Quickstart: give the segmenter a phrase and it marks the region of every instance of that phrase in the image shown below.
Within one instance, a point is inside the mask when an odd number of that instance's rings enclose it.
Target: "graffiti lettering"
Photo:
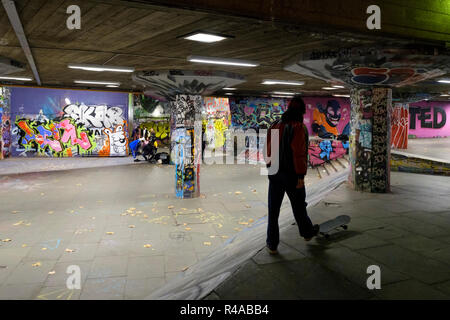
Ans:
[[[87,106],[83,103],[79,105],[73,104],[68,105],[63,108],[64,116],[69,117],[73,119],[77,122],[94,131],[97,135],[101,132],[103,128],[113,128],[118,125],[122,125],[124,120],[123,115],[123,110],[119,107],[108,107],[104,105],[96,106]]]
[[[420,124],[421,128],[438,129],[443,128],[446,123],[446,113],[444,109],[435,106],[433,109],[433,115],[431,113],[431,107],[410,107],[410,129],[416,129],[416,118],[420,120]],[[440,120],[438,119],[440,114]],[[432,117],[433,116],[433,120]]]

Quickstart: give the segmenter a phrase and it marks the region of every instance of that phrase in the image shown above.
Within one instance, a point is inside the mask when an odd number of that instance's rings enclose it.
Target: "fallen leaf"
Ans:
[[[135,213],[140,214],[144,213],[142,212],[144,211],[138,211]]]
[[[211,235],[210,238],[215,238],[215,235]]]
[[[223,235],[225,236],[220,236],[224,239],[227,239],[229,237],[227,236]]]
[[[248,225],[248,222],[239,222],[239,224],[244,225]]]
[[[133,211],[137,209],[133,207],[128,209],[131,210]]]
[[[131,228],[135,228],[135,225],[130,225],[127,227]]]
[[[79,206],[80,210],[81,209],[85,208],[83,206]]]
[[[53,211],[48,211],[48,214],[53,214],[55,212]]]
[[[20,221],[14,224],[12,225],[17,226],[23,224],[24,221]]]
[[[153,246],[150,244],[146,244],[145,243],[144,248],[150,248]]]
[[[95,217],[90,218],[93,220],[94,220],[97,218]]]
[[[184,267],[182,270],[182,271],[186,271],[189,267]]]
[[[51,271],[47,273],[50,275],[53,275],[57,272],[55,271]]]
[[[9,239],[4,239],[0,241],[4,242],[10,242],[13,240]]]
[[[16,214],[20,212],[21,211],[13,211],[10,213],[15,214]]]
[[[77,250],[67,248],[66,250],[65,248],[65,252],[72,253],[76,251]]]
[[[44,247],[40,249],[43,251],[48,250],[46,249],[48,248]]]
[[[255,222],[254,221],[254,219],[249,219],[249,223]]]
[[[41,266],[41,262],[37,262],[31,265],[34,267],[40,267]]]
[[[107,235],[113,235],[115,233],[113,232],[106,232]]]
[[[185,211],[188,209],[186,208],[180,208]]]
[[[234,228],[235,231],[241,231],[241,229],[239,228]]]
[[[251,206],[247,204],[244,206],[247,208],[251,208]]]
[[[190,227],[186,227],[185,230],[190,231],[192,229]]]
[[[211,246],[211,242],[204,242],[202,243],[206,246]]]
[[[126,216],[128,214],[126,213],[122,213],[121,216]]]
[[[27,244],[22,244],[23,249],[24,248],[27,247]]]
[[[168,208],[169,209],[173,209],[175,207],[173,205],[169,205]]]

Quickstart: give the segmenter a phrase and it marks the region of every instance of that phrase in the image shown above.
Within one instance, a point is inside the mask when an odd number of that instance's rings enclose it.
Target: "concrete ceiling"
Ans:
[[[323,81],[282,70],[284,63],[304,50],[379,44],[407,44],[408,40],[388,38],[384,35],[370,36],[366,34],[330,29],[325,30],[312,27],[290,25],[201,11],[196,11],[124,1],[16,0],[16,7],[33,54],[43,86],[60,87],[81,87],[74,84],[72,80],[87,80],[118,81],[122,83],[120,90],[141,91],[143,87],[131,81],[131,75],[107,72],[91,72],[68,69],[67,64],[76,63],[134,67],[138,70],[184,69],[221,70],[243,74],[248,81],[237,86],[241,94],[262,94],[269,91],[292,90],[306,94],[330,94],[320,88],[328,84]],[[26,58],[4,9],[0,5],[0,55],[26,63]],[[185,59],[190,55],[196,55],[253,60],[262,64],[255,68],[243,68],[190,63]],[[218,43],[207,44],[186,40],[178,37],[199,30],[230,35],[234,37]],[[66,26],[67,7],[73,4],[80,5],[82,16],[81,30],[68,30]],[[268,86],[260,84],[263,79],[298,80],[306,81],[302,87]],[[427,86],[419,89],[435,92],[450,91],[450,87],[429,82]],[[29,66],[26,70],[13,75],[33,76]],[[405,88],[414,91],[419,88]]]

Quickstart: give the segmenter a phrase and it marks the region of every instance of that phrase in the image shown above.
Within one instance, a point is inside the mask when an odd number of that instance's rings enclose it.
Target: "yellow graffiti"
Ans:
[[[226,125],[224,120],[222,119],[217,119],[214,121],[215,141],[215,148],[219,148],[223,146],[225,143],[225,132],[228,128]]]
[[[170,136],[170,125],[168,121],[151,121],[143,123],[140,126],[143,130],[144,128],[148,130],[153,129],[155,133],[156,138],[161,141],[169,138]]]

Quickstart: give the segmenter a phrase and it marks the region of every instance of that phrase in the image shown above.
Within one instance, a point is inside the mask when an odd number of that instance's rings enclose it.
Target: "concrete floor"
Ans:
[[[356,192],[344,184],[327,196],[309,211],[310,216],[317,221],[324,221],[343,213],[352,217],[348,230],[337,232],[328,240],[320,236],[307,243],[299,237],[296,226],[290,225],[281,232],[280,256],[270,256],[265,250],[261,250],[242,264],[240,268],[211,292],[205,299],[389,299],[450,299],[450,178],[446,177],[401,173],[392,173],[392,194],[372,194]],[[369,276],[366,268],[371,265],[378,265],[381,270],[381,289],[369,290],[366,283]]]
[[[0,299],[137,299],[144,298],[213,251],[230,238],[267,214],[267,178],[259,174],[260,167],[252,165],[203,165],[201,171],[201,198],[184,200],[176,199],[174,195],[174,167],[142,163],[135,164],[128,157],[129,165],[112,166],[0,176]],[[81,268],[82,290],[66,289],[67,269],[71,264]],[[71,164],[67,159],[53,159],[53,166]],[[319,178],[311,176],[306,183],[310,184]],[[90,159],[74,159],[80,162]],[[33,165],[39,164],[40,158]]]
[[[404,152],[425,157],[430,158],[434,158],[439,159],[443,162],[450,162],[450,138],[441,138],[419,139],[408,139],[408,148],[405,150],[397,150]]]

